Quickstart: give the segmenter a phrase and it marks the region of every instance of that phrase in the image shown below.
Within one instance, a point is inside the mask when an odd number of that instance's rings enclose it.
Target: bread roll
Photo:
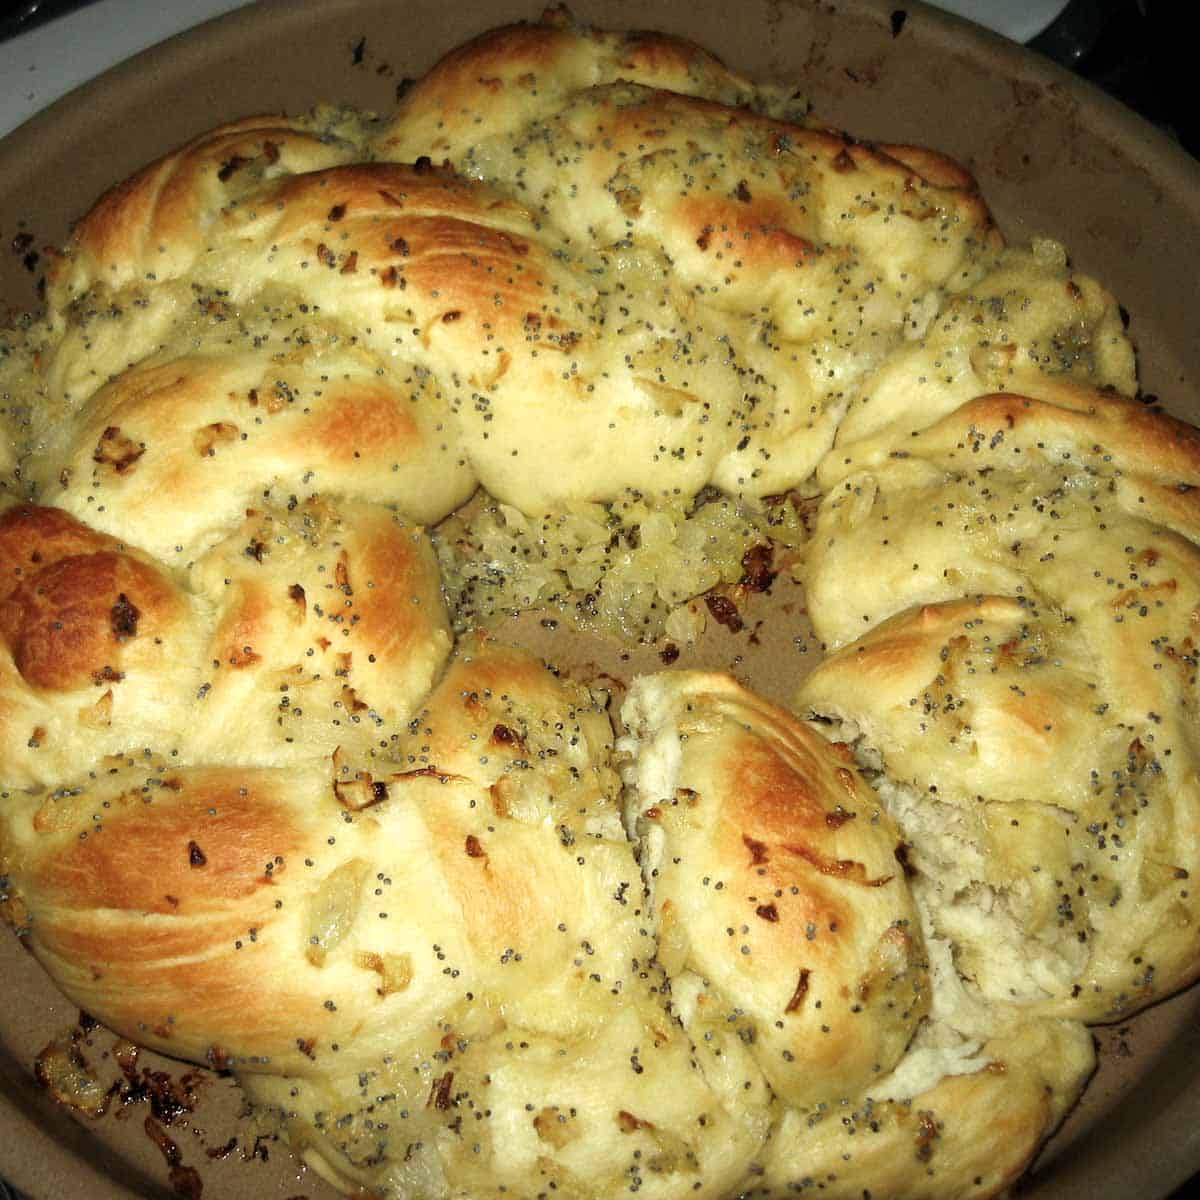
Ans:
[[[754,501],[804,482],[828,445],[857,378],[900,342],[916,310],[937,303],[938,290],[960,275],[972,275],[1000,243],[968,174],[936,153],[908,147],[873,147],[781,118],[798,107],[733,76],[698,48],[661,35],[603,35],[561,20],[495,31],[453,53],[408,93],[375,147],[379,156],[407,162],[425,156],[515,194],[563,237],[568,255],[591,250],[589,272],[605,302],[535,314],[540,339],[566,340],[562,374],[575,393],[552,406],[505,403],[498,387],[492,441],[475,452],[488,490],[530,511],[566,497],[612,499],[626,486],[652,495],[693,494],[706,482]],[[517,446],[534,426],[562,468],[563,482],[532,484],[526,463],[506,461],[500,450]],[[622,344],[627,371],[619,387],[604,382],[619,363],[600,365],[592,349],[615,338]]]
[[[6,783],[15,787],[67,784],[109,755],[146,752],[184,764],[276,765],[326,757],[336,749],[365,762],[402,729],[436,677],[451,648],[435,559],[425,534],[378,507],[336,506],[311,501],[292,510],[255,509],[188,572],[169,570],[135,548],[83,525],[61,509],[21,505],[0,514],[0,698]]]
[[[803,685],[797,702],[803,711],[844,721],[881,776],[881,789],[914,850],[919,892],[958,951],[960,967],[994,999],[1019,1002],[1026,1010],[1100,1020],[1121,1018],[1197,977],[1200,940],[1191,880],[1198,868],[1193,615],[1200,600],[1200,551],[1192,490],[1198,477],[1196,431],[1114,395],[1046,384],[1039,397],[983,396],[903,441],[903,456],[892,456],[886,436],[861,443],[828,470],[838,477],[819,515],[808,592],[814,624],[837,649]],[[868,555],[875,565],[869,576],[853,567]]]
[[[994,1196],[1017,1177],[1075,1100],[1095,1065],[1090,1035],[1076,1022],[1031,1019],[995,1008],[958,975],[947,943],[935,935],[927,943],[909,883],[908,849],[880,801],[854,769],[848,747],[829,742],[724,676],[682,671],[639,678],[621,709],[632,755],[627,818],[641,837],[641,864],[659,924],[659,960],[671,974],[674,1007],[692,1038],[730,1050],[736,1039],[770,1085],[770,1133],[743,1195],[778,1196],[813,1188],[849,1200],[868,1194],[902,1198]]]
[[[390,501],[414,521],[436,521],[469,496],[476,482],[454,444],[438,430],[437,386],[424,374],[413,373],[401,381],[380,376],[371,357],[339,345],[312,328],[313,338],[285,355],[255,353],[239,346],[233,353],[217,321],[206,344],[167,352],[122,373],[76,408],[70,421],[48,423],[24,469],[28,477],[55,505],[116,536],[136,528],[146,549],[172,563],[187,564],[267,496],[282,504],[320,492],[356,501]],[[165,503],[178,515],[169,523],[154,520]],[[190,503],[198,493],[207,496],[204,506]]]
[[[119,184],[103,196],[77,225],[71,249],[50,276],[54,308],[60,312],[73,303],[77,310],[67,317],[68,324],[83,325],[104,320],[100,312],[89,312],[85,298],[99,293],[128,294],[126,289],[185,275],[208,248],[208,241],[220,226],[224,210],[275,177],[319,170],[361,157],[362,150],[357,118],[326,108],[309,117],[256,116],[239,120],[202,134]],[[339,128],[339,117],[348,116],[347,125]]]
[[[204,628],[199,604],[148,556],[82,524],[59,509],[18,504],[0,514],[0,749],[7,788],[63,783],[106,756],[127,749],[177,749],[198,687]]]
[[[919,921],[897,853],[902,841],[876,798],[842,756],[806,728],[723,676],[679,672],[639,678],[621,712],[637,744],[636,803],[629,820],[644,832],[642,864],[662,927],[660,953],[672,974],[689,971],[706,982],[686,1025],[695,1029],[729,1024],[745,1037],[777,1097],[806,1109],[857,1095],[874,1079],[894,1067],[929,1005]]]

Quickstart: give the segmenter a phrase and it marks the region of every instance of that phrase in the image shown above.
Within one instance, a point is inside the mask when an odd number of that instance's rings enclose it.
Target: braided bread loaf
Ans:
[[[54,266],[45,320],[0,341],[0,474],[0,910],[71,999],[137,1043],[236,1073],[251,1101],[322,1176],[354,1195],[608,1197],[626,1189],[661,1196],[994,1197],[1019,1175],[1080,1093],[1095,1063],[1087,1022],[1124,1017],[1200,973],[1191,873],[1200,867],[1193,721],[1197,434],[1136,402],[1133,353],[1113,298],[1048,242],[1007,250],[966,172],[932,150],[863,144],[806,123],[790,94],[743,81],[698,47],[664,36],[583,30],[563,14],[483,36],[446,56],[382,124],[346,111],[241,120],[197,138],[101,198]],[[678,515],[708,489],[760,512],[779,492],[824,497],[798,571],[828,657],[802,684],[794,717],[724,676],[683,670],[640,678],[625,697],[615,738],[605,695],[476,630],[446,605],[429,528],[482,488],[509,509],[515,555],[537,521],[625,500]]]

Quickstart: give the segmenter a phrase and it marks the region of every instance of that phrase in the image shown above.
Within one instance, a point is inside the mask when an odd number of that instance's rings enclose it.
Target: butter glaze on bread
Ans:
[[[790,90],[751,85],[701,49],[667,35],[598,33],[554,11],[540,23],[493,31],[447,55],[383,123],[341,111],[239,120],[195,139],[102,197],[53,266],[46,319],[0,339],[0,911],[74,1002],[135,1042],[237,1074],[253,1106],[320,1175],[350,1194],[404,1197],[760,1197],[991,1198],[1017,1179],[1080,1093],[1095,1062],[1087,1021],[1121,1018],[1196,977],[1200,961],[1189,881],[1200,867],[1194,767],[1197,433],[1135,402],[1134,356],[1114,298],[1048,242],[1006,250],[969,173],[932,149],[863,143],[808,122]],[[427,527],[460,507],[480,484],[529,523],[632,496],[667,527],[709,486],[753,507],[782,492],[824,496],[799,572],[827,657],[796,704],[830,739],[724,676],[675,671],[634,682],[617,747],[606,697],[476,632],[454,644]]]

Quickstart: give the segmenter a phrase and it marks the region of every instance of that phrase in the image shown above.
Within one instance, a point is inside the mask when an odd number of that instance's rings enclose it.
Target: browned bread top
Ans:
[[[705,982],[686,1022],[695,1037],[711,1025],[750,1029],[755,1059],[778,1097],[805,1110],[857,1096],[894,1068],[928,1008],[930,996],[919,918],[908,888],[901,837],[848,758],[799,722],[720,675],[678,672],[639,678],[623,707],[622,718],[636,747],[635,806],[630,815],[643,835],[642,865],[661,924],[660,959],[674,977],[685,971]]]

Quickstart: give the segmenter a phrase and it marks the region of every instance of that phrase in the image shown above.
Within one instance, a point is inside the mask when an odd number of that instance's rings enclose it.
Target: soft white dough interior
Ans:
[[[971,1073],[986,1067],[989,1056],[981,1051],[984,1043],[994,1031],[995,1017],[973,989],[969,989],[955,968],[950,944],[931,932],[922,909],[933,988],[931,1014],[918,1030],[906,1053],[894,1070],[871,1089],[870,1099],[907,1101],[931,1089],[946,1076]]]
[[[953,946],[988,946],[987,960],[967,963],[961,954],[954,958],[955,975],[962,971],[989,999],[1032,1004],[1062,991],[1086,966],[1087,948],[1077,941],[1032,933],[1023,924],[1024,885],[1020,880],[1007,888],[997,888],[985,881],[986,831],[971,811],[918,790],[889,776],[884,754],[866,742],[865,734],[854,720],[840,718],[810,722],[828,740],[847,743],[911,849],[911,862],[918,872],[912,887],[930,938]]]
[[[998,1031],[998,1015],[972,983],[959,975],[951,944],[934,919],[933,910],[944,908],[938,891],[920,887],[916,891],[934,991],[930,1014],[921,1024],[908,1049],[895,1068],[872,1087],[869,1099],[907,1101],[933,1088],[946,1076],[974,1073],[987,1065],[990,1057],[982,1051],[985,1042]],[[681,732],[658,691],[636,687],[621,713],[629,731],[616,744],[624,759],[626,827],[639,846],[638,856],[651,903],[655,910],[654,882],[666,838],[658,825],[638,819],[647,807],[675,796],[682,764]],[[852,721],[812,724],[826,739],[851,741],[890,814],[920,854],[922,843],[934,841],[919,817],[920,806],[913,791],[891,781],[882,771],[882,758],[864,743]],[[686,1029],[692,1024],[706,983],[691,970],[672,971],[672,1009]],[[1016,945],[1020,933],[1010,918],[1006,941]],[[957,840],[951,834],[933,853],[947,853]],[[980,911],[979,920],[1000,920],[966,904],[963,912]]]

